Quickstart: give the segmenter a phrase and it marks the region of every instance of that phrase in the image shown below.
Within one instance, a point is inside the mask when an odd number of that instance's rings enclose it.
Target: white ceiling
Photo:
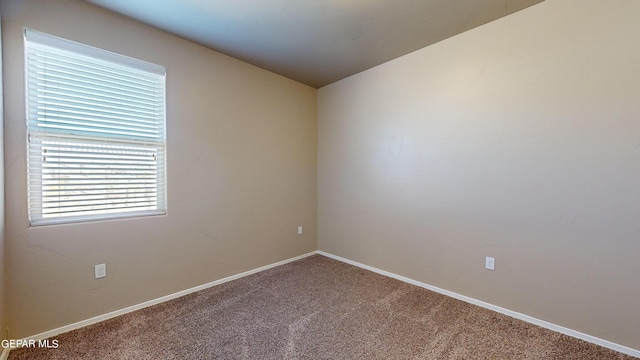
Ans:
[[[528,7],[544,0],[134,0],[86,0],[93,3],[255,65],[309,85],[318,88],[452,36]]]

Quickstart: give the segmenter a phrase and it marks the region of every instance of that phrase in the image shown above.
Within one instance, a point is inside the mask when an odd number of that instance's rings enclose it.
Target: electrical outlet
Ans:
[[[302,226],[298,226],[298,230],[297,231],[298,235],[302,235],[303,233],[303,228]]]
[[[489,270],[495,270],[495,258],[487,256],[485,260],[485,268]]]
[[[102,263],[104,264],[101,264],[95,265],[95,279],[106,277],[106,264]]]

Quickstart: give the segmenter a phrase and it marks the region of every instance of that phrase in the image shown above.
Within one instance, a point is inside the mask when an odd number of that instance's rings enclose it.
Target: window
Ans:
[[[39,225],[160,214],[166,214],[165,176],[165,69],[159,66],[55,37],[28,29],[25,32],[25,48],[28,162],[28,214],[31,225]]]

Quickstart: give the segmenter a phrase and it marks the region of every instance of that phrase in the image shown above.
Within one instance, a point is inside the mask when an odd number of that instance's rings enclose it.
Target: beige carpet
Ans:
[[[59,343],[59,349],[21,349],[10,352],[10,360],[25,359],[582,359],[634,359],[628,356],[551,331],[414,286],[317,255],[260,273],[55,337]]]

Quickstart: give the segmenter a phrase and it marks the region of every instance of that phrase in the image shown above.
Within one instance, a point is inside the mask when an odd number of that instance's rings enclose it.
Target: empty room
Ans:
[[[165,0],[0,0],[1,42],[0,189],[0,360],[37,359],[640,359],[640,135],[640,0]]]

